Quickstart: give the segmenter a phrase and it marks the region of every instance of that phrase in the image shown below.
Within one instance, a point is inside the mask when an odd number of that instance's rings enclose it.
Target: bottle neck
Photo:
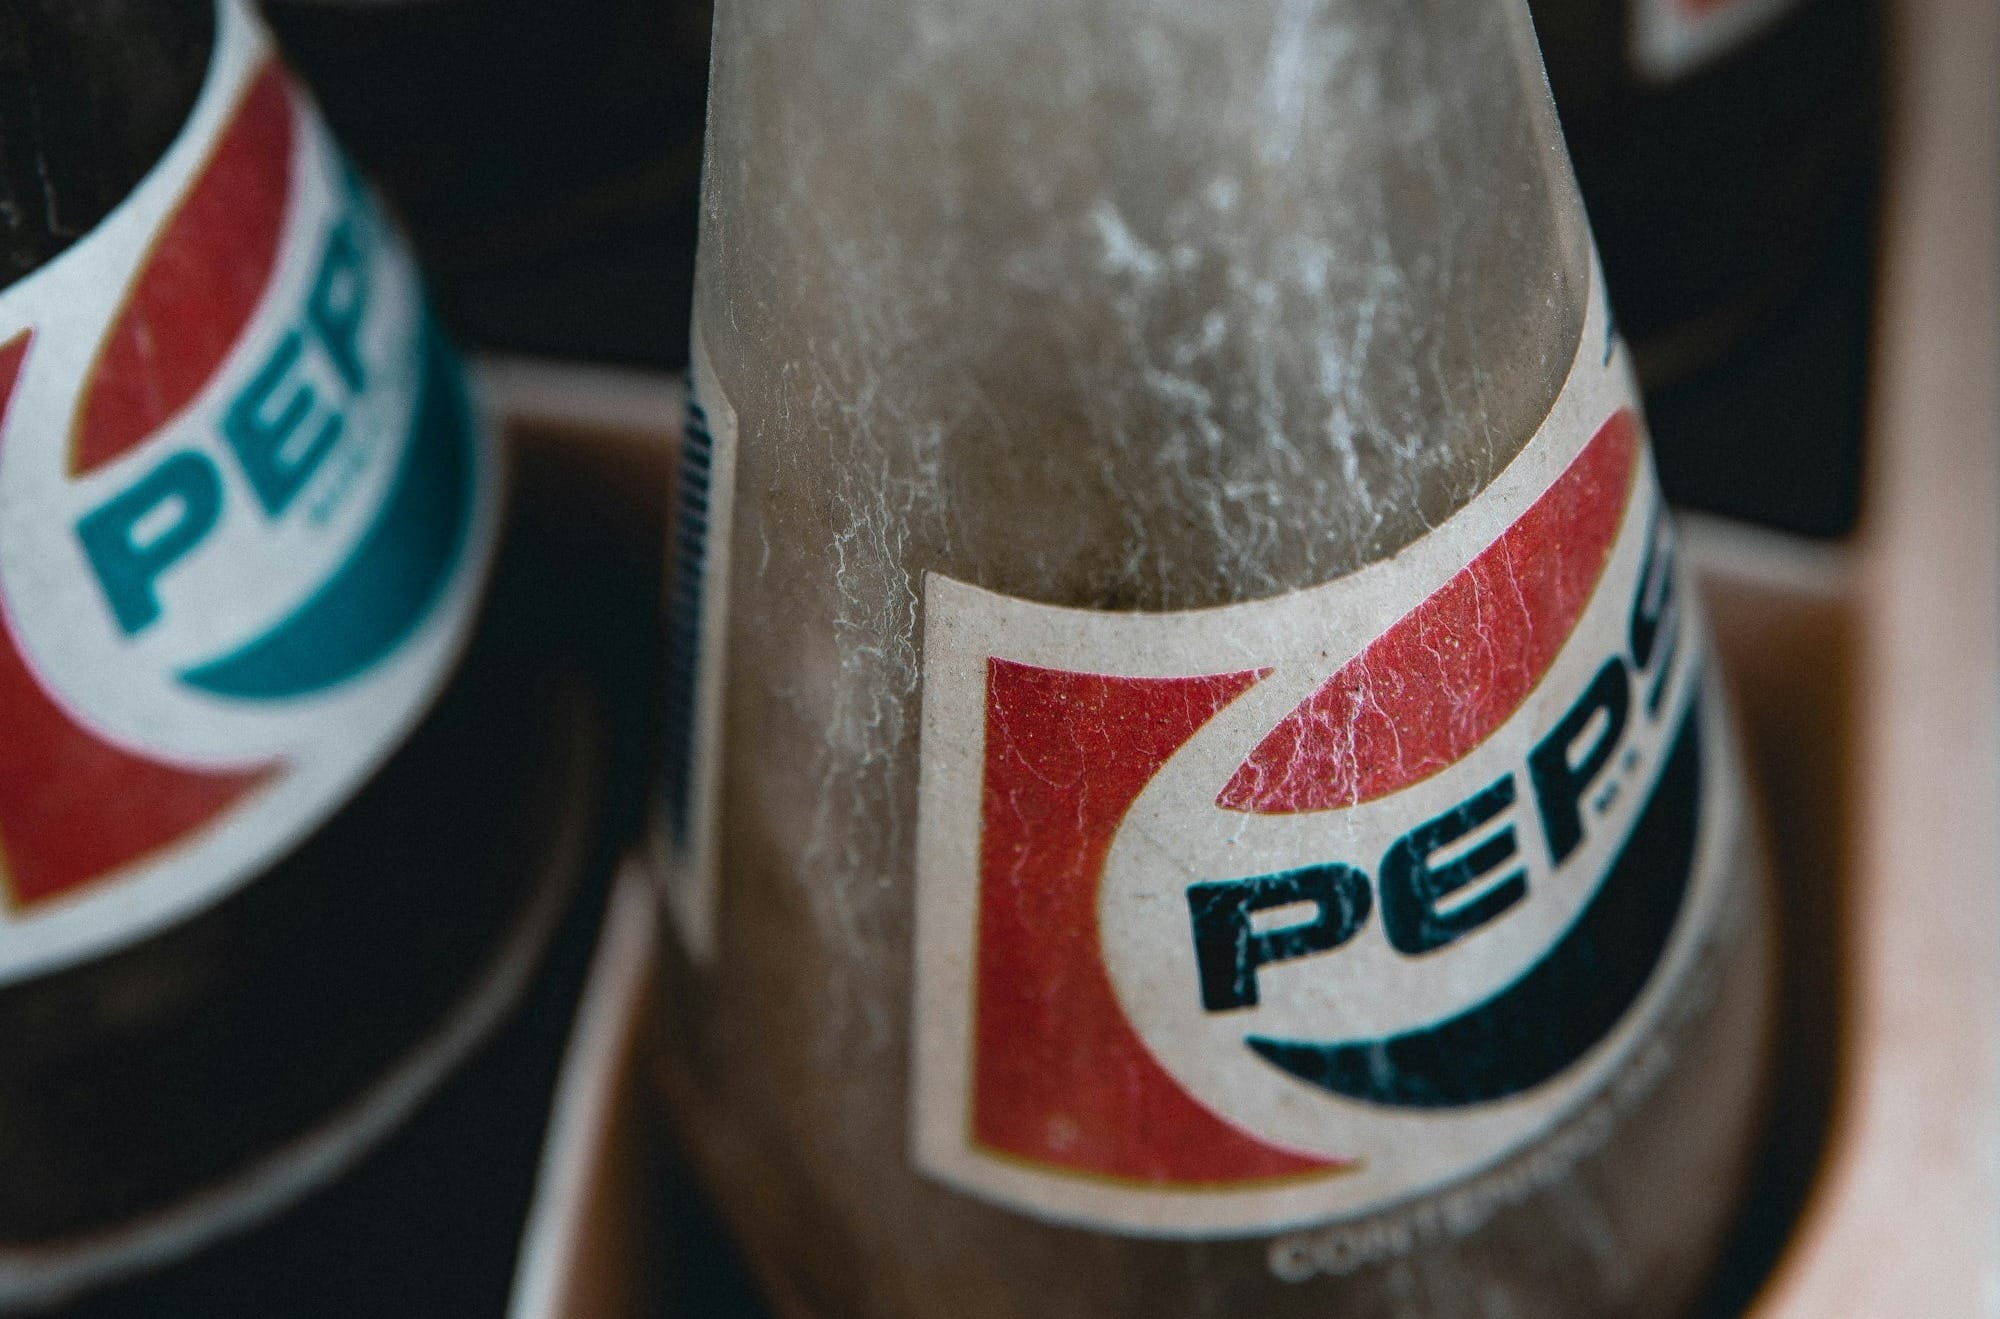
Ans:
[[[1312,584],[1392,553],[1464,506],[1536,432],[1573,359],[1589,284],[1589,239],[1523,6],[1519,1],[1189,5],[1158,0],[851,0],[723,0],[718,18],[697,324],[755,447],[762,415],[831,438],[814,449],[857,481],[855,517],[883,480],[915,492],[914,517],[932,500],[961,578],[1035,598],[1145,608],[1188,608]]]
[[[46,263],[86,233],[128,195],[180,131],[200,90],[214,42],[216,0],[0,0],[0,288]]]

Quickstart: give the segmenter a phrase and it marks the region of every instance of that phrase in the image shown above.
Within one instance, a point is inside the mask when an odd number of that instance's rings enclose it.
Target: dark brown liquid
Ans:
[[[333,820],[297,851],[217,905],[140,944],[85,964],[0,990],[0,1035],[11,1063],[0,1075],[0,1242],[29,1242],[116,1223],[222,1179],[325,1120],[435,1029],[526,902],[539,839],[556,825],[536,808],[558,743],[549,708],[554,682],[547,658],[517,640],[522,609],[503,580],[453,686],[402,749]]]
[[[0,0],[0,288],[37,268],[89,231],[128,194],[180,131],[204,79],[214,38],[215,10],[212,0]]]

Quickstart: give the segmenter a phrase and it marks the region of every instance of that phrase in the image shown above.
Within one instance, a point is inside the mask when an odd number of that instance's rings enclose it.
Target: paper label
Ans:
[[[1646,78],[1665,83],[1684,76],[1714,61],[1753,38],[1799,2],[1795,0],[1630,0],[1629,18],[1630,54],[1634,67]]]
[[[925,581],[912,1136],[915,1162],[935,1179],[1034,1216],[1123,1233],[1195,1237],[1249,1234],[1366,1214],[1473,1176],[1530,1146],[1603,1090],[1656,1022],[1715,917],[1734,817],[1717,731],[1703,720],[1703,629],[1677,589],[1674,536],[1658,495],[1626,356],[1594,299],[1575,362],[1549,417],[1515,460],[1462,512],[1385,562],[1285,597],[1177,614],[1103,613],[1026,603],[932,574]]]
[[[334,812],[405,736],[449,673],[472,617],[496,531],[497,472],[454,359],[430,323],[410,255],[356,181],[247,8],[220,5],[216,48],[190,119],[160,161],[96,229],[0,295],[0,707],[7,715],[0,812],[0,983],[44,972],[128,943],[201,909],[269,866]]]
[[[692,340],[692,362],[670,557],[673,567],[665,609],[669,636],[666,680],[665,743],[655,839],[656,867],[673,924],[691,955],[705,960],[713,955],[719,878],[715,836],[718,826],[722,688],[737,425],[736,414],[721,389],[697,325]]]

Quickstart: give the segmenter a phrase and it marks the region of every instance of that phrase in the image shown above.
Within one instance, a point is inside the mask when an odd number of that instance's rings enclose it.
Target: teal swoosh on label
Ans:
[[[439,599],[466,545],[472,514],[475,429],[469,399],[455,358],[427,317],[421,337],[422,364],[413,427],[400,468],[379,512],[348,560],[308,600],[270,630],[231,653],[182,672],[183,682],[211,694],[241,700],[268,701],[304,696],[353,679],[392,653],[415,631]]]

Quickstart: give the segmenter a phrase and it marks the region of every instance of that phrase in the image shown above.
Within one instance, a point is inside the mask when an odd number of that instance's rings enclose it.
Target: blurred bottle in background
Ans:
[[[0,1307],[46,1301],[186,1254],[292,1204],[385,1137],[471,1053],[522,990],[559,915],[590,813],[591,752],[551,655],[524,639],[519,607],[487,592],[502,526],[500,461],[428,309],[406,243],[384,220],[241,0],[3,0],[0,24],[0,691],[7,716],[0,784],[0,1041]]]
[[[1766,894],[1699,611],[1684,578],[1523,4],[1184,5],[1163,0],[726,0],[719,6],[671,630],[676,640],[657,856],[672,924],[662,1078],[695,1151],[782,1313],[801,1316],[1674,1315],[1703,1282],[1743,1188],[1767,1055]]]
[[[1665,489],[1675,503],[1814,535],[1839,535],[1851,526],[1858,507],[1872,285],[1882,56],[1876,0],[1530,0],[1556,99],[1619,318],[1644,386]]]
[[[323,102],[328,118],[363,170],[386,190],[415,242],[446,325],[468,346],[668,368],[684,366],[710,20],[704,0],[267,0],[264,6],[290,58]]]

